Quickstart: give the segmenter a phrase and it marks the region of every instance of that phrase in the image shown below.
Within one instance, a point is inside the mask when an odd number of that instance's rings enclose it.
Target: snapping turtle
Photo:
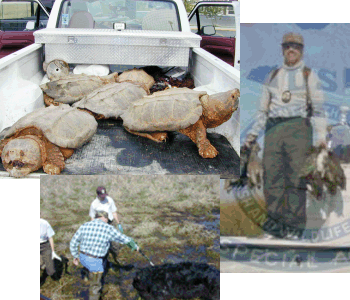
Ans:
[[[92,91],[106,84],[116,82],[118,75],[117,73],[113,73],[107,76],[99,76],[80,74],[74,74],[40,85],[40,87],[44,93],[44,100],[46,105],[50,105],[53,104],[57,105],[60,103],[71,104],[80,100],[86,95]]]
[[[122,114],[123,124],[126,129],[131,133],[149,138],[157,142],[161,142],[167,138],[167,134],[159,131],[177,131],[189,137],[197,146],[199,151],[199,155],[205,158],[214,158],[219,152],[212,146],[206,136],[206,128],[214,128],[229,120],[232,114],[238,107],[238,98],[240,95],[239,89],[235,89],[230,91],[209,96],[206,92],[196,91],[186,88],[172,88],[164,91],[157,92],[132,103],[126,112]],[[158,136],[148,132],[154,132],[158,131]]]
[[[75,103],[74,103],[73,107],[81,108],[82,109],[86,109],[96,114],[98,114],[97,119],[104,118],[117,118],[129,107],[130,103],[140,99],[149,94],[149,91],[139,85],[135,83],[129,82],[124,82],[120,83],[111,83],[98,88],[87,95],[81,100]]]
[[[126,82],[124,81],[136,82],[141,85],[144,85],[147,90],[148,88],[148,90],[154,85],[155,81],[153,77],[145,72],[144,70],[135,68],[130,70],[125,71],[121,74],[119,76],[117,80],[119,82]]]
[[[53,175],[60,174],[65,165],[64,160],[72,155],[75,148],[79,147],[92,138],[97,129],[97,121],[88,113],[63,104],[59,106],[52,106],[38,109],[28,114],[19,120],[10,128],[4,132],[4,139],[0,141],[0,155],[5,169],[14,177],[23,177],[32,172],[42,167],[46,173]]]

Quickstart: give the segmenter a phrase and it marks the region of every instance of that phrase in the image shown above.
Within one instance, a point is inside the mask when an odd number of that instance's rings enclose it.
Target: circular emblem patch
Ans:
[[[290,102],[291,98],[291,92],[289,91],[284,91],[282,94],[282,100],[285,104],[286,103]]]

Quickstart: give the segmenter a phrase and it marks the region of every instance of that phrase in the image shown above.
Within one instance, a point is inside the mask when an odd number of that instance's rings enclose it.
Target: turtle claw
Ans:
[[[168,140],[168,136],[167,132],[153,132],[155,133],[150,133],[150,134],[152,137],[154,141],[159,142],[166,142],[167,138]]]
[[[44,95],[44,102],[46,106],[48,106],[52,105],[57,106],[61,105],[61,103],[54,101],[54,99],[45,94]]]
[[[204,158],[213,158],[217,156],[219,152],[218,152],[214,146],[209,143],[208,144],[200,146],[199,149],[199,155]]]
[[[59,175],[61,173],[61,169],[57,166],[53,164],[49,163],[46,163],[43,167],[44,172],[50,175]]]

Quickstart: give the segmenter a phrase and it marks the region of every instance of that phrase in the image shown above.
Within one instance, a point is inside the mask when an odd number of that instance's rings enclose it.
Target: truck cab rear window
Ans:
[[[111,0],[90,2],[79,0],[68,0],[63,2],[59,17],[58,28],[87,28],[110,29],[119,28],[118,24],[124,24],[123,28],[131,30],[149,30],[172,31],[180,31],[179,17],[176,4],[171,1],[123,0]]]
[[[36,25],[35,24],[35,29],[45,28],[47,24],[48,17],[36,2],[32,1],[20,1],[16,2],[13,1],[9,2],[0,2],[0,30],[5,31],[26,31],[26,26],[28,21],[34,21]]]

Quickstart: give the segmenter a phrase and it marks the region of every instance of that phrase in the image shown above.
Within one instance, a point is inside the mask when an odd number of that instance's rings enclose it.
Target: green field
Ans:
[[[150,257],[155,265],[170,262],[188,261],[205,262],[214,266],[219,269],[219,231],[220,227],[219,176],[161,176],[153,175],[148,176],[126,175],[122,176],[41,176],[41,217],[49,221],[56,233],[54,237],[56,254],[67,256],[70,260],[69,267],[70,275],[65,275],[60,281],[56,282],[49,277],[41,287],[41,294],[56,300],[63,299],[85,299],[88,294],[88,282],[81,281],[80,274],[81,266],[75,267],[72,263],[72,257],[69,250],[69,242],[80,225],[90,220],[88,214],[90,205],[96,196],[95,190],[97,186],[104,185],[109,195],[115,200],[119,217],[122,222],[125,234],[135,239],[145,254]],[[137,252],[131,252],[128,247],[122,245],[120,260],[127,268],[109,270],[106,279],[105,289],[107,293],[103,299],[138,299],[137,293],[132,286],[132,280],[137,268],[149,266],[148,261]]]

